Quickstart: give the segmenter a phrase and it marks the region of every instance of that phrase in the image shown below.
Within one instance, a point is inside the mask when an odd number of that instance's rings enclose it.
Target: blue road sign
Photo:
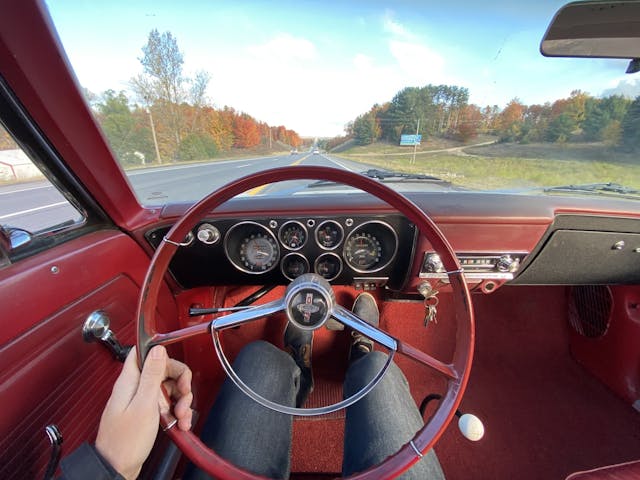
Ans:
[[[401,137],[400,142],[400,146],[409,146],[420,145],[422,137],[422,135],[420,134],[413,134],[409,135],[403,134]]]

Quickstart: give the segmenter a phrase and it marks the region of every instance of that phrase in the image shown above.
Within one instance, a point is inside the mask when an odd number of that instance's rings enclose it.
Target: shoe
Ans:
[[[370,293],[360,293],[355,301],[352,310],[354,314],[374,327],[379,327],[379,310],[375,299]],[[350,363],[371,352],[374,350],[374,342],[364,335],[357,331],[351,330],[352,342],[349,354],[349,361]]]
[[[291,356],[300,369],[301,373],[300,380],[300,386],[296,400],[296,406],[300,409],[313,389],[314,385],[311,361],[312,355],[313,331],[301,329],[289,322],[284,333],[284,345],[285,349]]]

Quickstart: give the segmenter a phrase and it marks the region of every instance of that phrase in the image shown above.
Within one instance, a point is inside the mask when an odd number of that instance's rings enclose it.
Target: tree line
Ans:
[[[210,77],[207,72],[201,71],[189,78],[183,74],[184,59],[176,40],[170,32],[161,33],[154,29],[150,33],[139,60],[143,68],[143,72],[130,80],[131,92],[108,90],[98,96],[84,91],[115,154],[123,164],[157,163],[209,159],[235,148],[242,149],[253,148],[262,145],[274,148],[279,141],[281,147],[299,147],[303,142],[296,132],[281,126],[272,126],[257,120],[247,113],[239,112],[230,107],[217,108],[211,105],[205,96]]]
[[[599,98],[578,90],[571,92],[570,97],[542,104],[525,105],[516,97],[501,110],[497,105],[481,107],[468,103],[469,95],[468,88],[446,85],[427,85],[423,87],[408,87],[399,91],[391,101],[382,105],[376,104],[367,112],[360,115],[345,127],[346,136],[329,140],[326,146],[333,146],[352,138],[357,144],[364,145],[377,141],[398,142],[402,134],[422,134],[424,140],[431,136],[454,138],[465,142],[481,134],[496,135],[502,142],[599,142],[628,151],[640,152],[640,96],[634,100],[618,95]]]

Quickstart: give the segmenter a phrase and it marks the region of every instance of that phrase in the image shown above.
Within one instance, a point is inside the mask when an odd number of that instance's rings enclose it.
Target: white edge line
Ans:
[[[334,163],[340,167],[344,169],[354,173],[358,173],[357,171],[347,167],[340,162],[337,161],[327,156],[323,155],[322,156],[322,157]]]
[[[26,188],[15,190],[0,192],[0,195],[4,195],[23,192],[40,189],[49,188],[54,188],[53,185],[46,185],[42,186]]]
[[[67,204],[68,206],[68,202],[65,201],[43,206],[30,209],[17,212],[2,216],[0,216],[0,220],[3,220],[8,218],[25,214],[54,207]]]

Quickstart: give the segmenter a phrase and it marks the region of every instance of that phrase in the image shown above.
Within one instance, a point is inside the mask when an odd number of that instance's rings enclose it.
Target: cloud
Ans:
[[[408,78],[421,83],[438,83],[446,81],[446,76],[444,71],[445,63],[443,58],[428,47],[422,44],[391,40],[389,43],[389,49],[392,55],[398,64],[399,68],[408,76]]]
[[[405,85],[423,85],[429,83],[446,83],[449,77],[445,73],[445,63],[444,58],[427,45],[426,41],[412,32],[404,25],[395,19],[392,11],[386,10],[382,20],[382,30],[389,34],[388,47],[392,57],[396,64],[393,66],[404,80]]]
[[[616,85],[612,88],[606,89],[602,92],[601,97],[606,97],[614,95],[622,95],[628,98],[633,99],[640,95],[640,79],[624,79],[618,81]]]
[[[369,70],[373,68],[373,59],[366,55],[358,53],[353,59],[353,64],[356,69],[361,70]]]
[[[387,10],[384,15],[383,20],[383,29],[384,31],[393,35],[399,37],[406,39],[413,39],[415,36],[406,28],[402,24],[397,22],[394,18],[393,11]]]
[[[310,60],[316,57],[316,49],[314,44],[310,41],[306,39],[293,36],[287,33],[283,33],[278,35],[264,44],[248,46],[247,51],[252,55],[260,59],[267,60],[273,59],[282,60]]]

